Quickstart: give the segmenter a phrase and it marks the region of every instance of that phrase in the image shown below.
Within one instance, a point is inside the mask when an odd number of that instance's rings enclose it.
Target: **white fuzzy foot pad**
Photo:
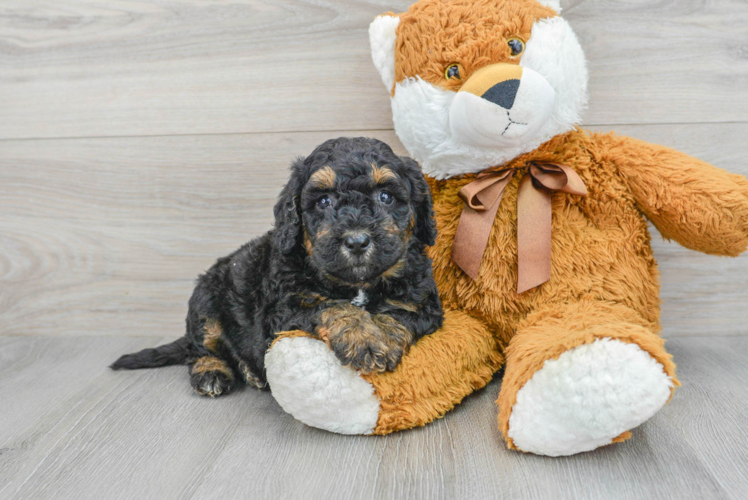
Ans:
[[[605,338],[569,350],[556,359],[547,361],[519,391],[509,421],[509,436],[520,450],[548,456],[563,456],[588,451],[611,443],[613,439],[649,419],[669,400],[673,383],[660,364],[639,346]]]
[[[342,434],[371,434],[376,426],[379,413],[379,401],[371,384],[362,378],[351,368],[342,366],[335,354],[321,341],[304,337],[281,339],[266,353],[265,364],[267,377],[273,396],[283,409],[300,421],[310,426]]]

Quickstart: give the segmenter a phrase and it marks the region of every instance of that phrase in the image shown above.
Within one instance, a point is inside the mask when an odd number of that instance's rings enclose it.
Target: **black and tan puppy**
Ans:
[[[113,369],[149,368],[174,364],[190,364],[191,384],[198,393],[211,396],[226,394],[239,382],[265,388],[264,357],[277,332],[299,330],[316,334],[328,343],[342,363],[364,372],[393,370],[412,343],[441,326],[442,311],[425,246],[433,244],[436,233],[429,189],[415,161],[395,155],[385,143],[367,138],[341,138],[320,144],[308,157],[294,162],[290,178],[274,208],[275,228],[218,261],[199,279],[189,303],[185,336],[168,345],[123,356],[112,365]]]

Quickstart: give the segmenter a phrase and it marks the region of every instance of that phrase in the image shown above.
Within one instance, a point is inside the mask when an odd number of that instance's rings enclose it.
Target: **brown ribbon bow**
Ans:
[[[517,230],[518,276],[517,293],[522,293],[550,280],[551,267],[551,191],[559,191],[583,196],[587,194],[586,186],[577,173],[568,166],[558,163],[532,162],[520,183],[517,198]],[[479,174],[476,180],[464,186],[458,193],[465,203],[456,232],[453,245],[452,260],[472,278],[476,280],[495,218],[504,190],[519,169],[513,169]]]

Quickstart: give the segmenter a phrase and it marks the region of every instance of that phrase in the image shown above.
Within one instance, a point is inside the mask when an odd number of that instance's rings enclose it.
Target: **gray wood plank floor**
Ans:
[[[378,137],[405,154],[393,131],[388,96],[370,60],[366,28],[375,14],[404,11],[412,0],[135,0],[121,3],[102,0],[0,0],[0,499],[117,498],[466,498],[572,499],[748,498],[748,254],[732,260],[702,255],[652,237],[662,275],[663,327],[684,385],[666,408],[638,429],[631,441],[570,458],[552,459],[506,451],[497,430],[495,404],[500,378],[431,426],[386,437],[344,437],[305,427],[284,413],[268,393],[245,390],[226,398],[206,400],[191,393],[184,367],[115,374],[105,367],[119,355],[180,336],[193,279],[217,258],[270,228],[272,207],[291,160],[331,137],[356,134]],[[743,0],[697,1],[563,0],[564,16],[577,32],[590,64],[590,105],[583,123],[594,130],[610,130],[677,148],[733,172],[748,174],[748,4]]]
[[[247,389],[214,401],[192,393],[184,366],[131,372],[110,372],[105,365],[122,352],[153,345],[166,339],[99,337],[60,338],[38,337],[0,337],[0,488],[0,498],[230,498],[453,499],[496,498],[615,499],[744,498],[748,496],[748,385],[748,337],[692,337],[671,339],[667,345],[675,357],[683,385],[666,408],[635,431],[631,441],[572,457],[553,459],[505,450],[497,429],[495,401],[501,382],[499,378],[433,425],[384,437],[354,437],[337,435],[307,427],[285,414],[268,393]]]

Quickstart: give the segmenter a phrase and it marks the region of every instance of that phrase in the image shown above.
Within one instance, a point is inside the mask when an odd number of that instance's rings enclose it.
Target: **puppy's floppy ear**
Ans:
[[[304,158],[299,158],[292,164],[290,179],[281,192],[274,208],[275,223],[274,242],[276,247],[280,249],[283,254],[290,254],[299,242],[302,223],[300,200],[301,192],[308,179],[308,167],[305,163]]]
[[[415,215],[415,222],[414,235],[423,243],[428,246],[434,245],[437,231],[430,190],[417,162],[407,157],[401,157],[404,167],[404,171],[411,188],[411,201]]]

